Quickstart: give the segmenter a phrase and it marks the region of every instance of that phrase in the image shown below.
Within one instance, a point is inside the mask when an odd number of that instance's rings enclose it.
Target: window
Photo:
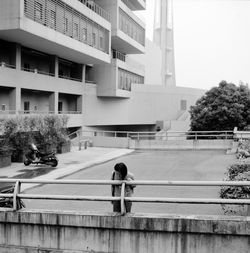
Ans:
[[[24,101],[24,113],[29,113],[30,107],[30,102],[28,101]]]
[[[87,41],[87,28],[83,28],[83,41]]]
[[[92,33],[92,45],[95,46],[96,46],[96,34],[94,33]]]
[[[104,47],[104,38],[102,37],[100,37],[100,48],[103,49]]]
[[[35,1],[35,9],[34,7],[35,13],[34,12],[35,15],[35,19],[43,20],[42,19],[42,4],[38,2]]]
[[[28,63],[24,63],[24,67],[23,70],[26,71],[30,72],[30,64]]]
[[[62,113],[63,109],[63,103],[64,102],[60,101],[58,103],[58,112],[59,114]]]
[[[63,23],[64,29],[64,33],[67,33],[68,31],[68,26],[69,28],[68,24],[68,20],[65,16],[64,18],[64,22]]]
[[[187,110],[187,100],[181,100],[180,102],[180,106],[181,108],[179,109],[183,110]]]
[[[78,38],[78,25],[79,24],[75,23],[73,25],[73,36],[74,38]]]
[[[56,12],[52,10],[51,9],[50,16],[50,26],[51,28],[55,28],[56,26]]]

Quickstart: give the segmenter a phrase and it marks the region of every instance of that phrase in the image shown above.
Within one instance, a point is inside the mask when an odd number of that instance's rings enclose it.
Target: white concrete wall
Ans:
[[[22,1],[24,0],[1,0],[0,3],[0,30],[13,29],[15,29],[19,27],[21,14],[20,7],[20,3],[24,2]]]
[[[183,216],[144,214],[130,214],[123,216],[110,213],[102,213],[57,212],[34,210],[30,211],[22,211],[12,212],[0,211],[0,252],[9,253],[37,253],[42,252],[59,253],[74,253],[78,252],[107,253],[186,253],[245,253],[249,252],[249,228],[250,222],[248,217],[233,217],[206,216],[202,217],[196,216]]]
[[[96,95],[96,85],[90,84],[86,84],[84,103],[84,107],[87,113],[85,114],[84,121],[85,125],[126,125],[137,124],[141,125],[146,124],[155,124],[157,120],[167,120],[176,119],[180,110],[180,102],[183,98],[187,100],[187,109],[191,105],[193,105],[200,96],[204,94],[204,91],[195,89],[176,87],[167,88],[162,86],[156,85],[148,86],[150,85],[140,85],[136,84],[132,85],[132,90],[130,99],[102,98],[98,98]]]

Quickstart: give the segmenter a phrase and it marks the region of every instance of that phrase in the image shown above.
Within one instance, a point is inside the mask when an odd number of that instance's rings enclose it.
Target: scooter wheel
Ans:
[[[24,165],[27,166],[31,164],[31,162],[27,159],[24,160]]]
[[[51,166],[54,167],[56,167],[58,165],[58,161],[56,160],[52,160],[51,162]]]

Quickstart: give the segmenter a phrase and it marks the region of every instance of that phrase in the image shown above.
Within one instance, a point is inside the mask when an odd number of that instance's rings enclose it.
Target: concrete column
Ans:
[[[21,70],[21,45],[20,44],[16,44],[16,68],[17,70]]]
[[[84,63],[82,66],[82,81],[85,85],[85,78],[86,70],[86,66]]]
[[[16,114],[18,114],[18,113],[21,109],[21,88],[19,87],[17,87],[12,90],[11,89],[10,96],[9,109],[15,111]]]
[[[54,92],[50,94],[49,99],[49,111],[51,112],[55,112],[53,113],[58,114],[58,99],[59,95],[58,92]]]
[[[59,74],[59,63],[58,56],[55,56],[55,69],[54,67],[55,71],[55,77],[58,78]]]

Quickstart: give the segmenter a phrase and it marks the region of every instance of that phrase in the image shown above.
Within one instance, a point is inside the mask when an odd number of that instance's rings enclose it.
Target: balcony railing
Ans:
[[[58,114],[82,114],[82,112],[80,111],[59,111]]]
[[[79,1],[85,5],[99,15],[108,21],[110,21],[110,13],[105,10],[98,5],[94,2],[90,0],[77,0]]]
[[[79,82],[82,82],[82,80],[77,78],[69,77],[70,76],[59,75],[59,78],[66,79]]]
[[[63,34],[71,38],[93,47],[108,54],[109,52],[109,31],[100,25],[91,20],[85,16],[80,12],[74,9],[60,0],[55,1],[51,0],[36,1],[32,0],[24,0],[24,13],[26,17],[38,23]],[[94,9],[98,9],[96,6]]]
[[[10,114],[11,115],[16,113],[16,111],[14,110],[0,110],[0,115],[4,115],[8,114],[6,115]]]
[[[28,72],[36,73],[50,76],[55,76],[55,74],[53,73],[51,73],[44,71],[39,70],[35,68],[34,69],[28,68],[21,68],[21,70]]]
[[[33,110],[17,110],[19,111],[13,110],[9,110],[1,111],[0,109],[0,115],[5,114],[16,114],[16,111],[19,115],[30,114],[44,114],[42,115],[49,114],[55,114],[55,112],[53,111],[49,111]],[[59,111],[58,114],[82,114],[82,112],[80,111]]]
[[[145,46],[145,29],[136,22],[126,13],[120,8],[119,11],[119,29],[122,31],[137,42],[142,45]]]
[[[5,62],[1,62],[0,65],[0,67],[5,67],[14,69],[17,67],[14,65],[12,65]]]
[[[114,50],[112,50],[112,55],[114,59],[118,59],[125,62],[126,60],[126,55],[118,51]]]

